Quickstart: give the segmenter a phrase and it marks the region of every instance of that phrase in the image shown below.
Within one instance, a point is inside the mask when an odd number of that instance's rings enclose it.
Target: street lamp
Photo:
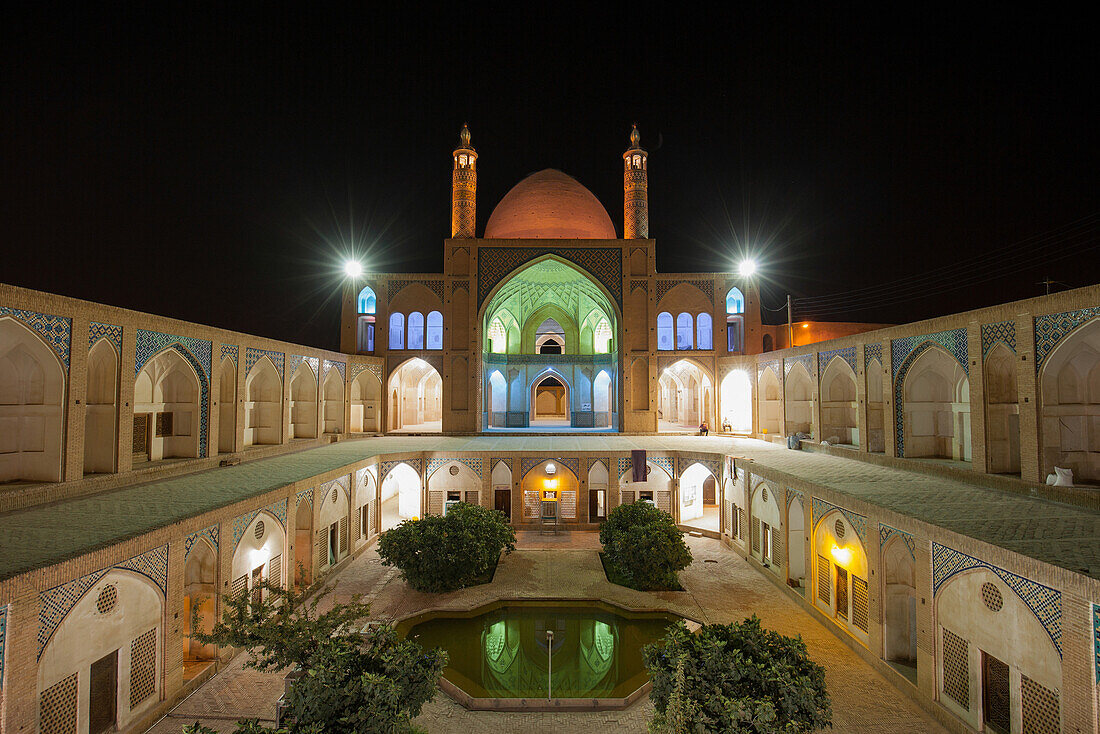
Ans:
[[[347,276],[354,279],[362,275],[363,271],[362,265],[358,260],[350,259],[344,262],[344,271]]]
[[[754,260],[750,259],[745,259],[740,262],[739,267],[739,274],[745,277],[751,277],[756,271],[756,264]]]

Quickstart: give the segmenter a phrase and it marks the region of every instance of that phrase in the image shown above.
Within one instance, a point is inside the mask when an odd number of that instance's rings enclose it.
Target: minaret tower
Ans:
[[[647,152],[639,146],[640,134],[635,124],[630,134],[631,146],[623,155],[624,163],[624,239],[649,239],[648,209]]]
[[[460,133],[460,146],[453,151],[454,165],[452,183],[452,238],[474,238],[476,223],[476,191],[477,177],[475,163],[478,155],[470,145],[470,131],[465,123]]]

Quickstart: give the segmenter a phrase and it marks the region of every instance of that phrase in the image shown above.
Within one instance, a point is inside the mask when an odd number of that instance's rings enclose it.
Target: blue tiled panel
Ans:
[[[312,510],[314,503],[314,488],[307,488],[296,493],[295,502],[295,506],[296,508],[304,501],[308,503]]]
[[[429,477],[446,464],[451,462],[455,462],[463,464],[470,468],[478,477],[482,477],[483,465],[483,460],[479,458],[433,458],[428,460],[428,473]]]
[[[194,545],[198,540],[203,539],[207,540],[216,552],[219,545],[219,525],[215,524],[208,527],[190,534],[185,539],[185,560],[187,559]]]
[[[942,347],[958,361],[965,373],[969,376],[969,362],[966,329],[956,329],[948,331],[925,335],[906,337],[891,342],[891,353],[894,376],[894,407],[896,451],[899,457],[904,457],[904,417],[903,394],[904,382],[907,374],[916,360],[924,351],[937,345]]]
[[[816,526],[824,516],[835,510],[840,511],[854,529],[866,549],[867,521],[865,516],[826,501],[817,497],[813,497],[811,511],[812,530],[816,530]]]
[[[545,457],[543,458],[522,458],[520,464],[520,478],[524,477],[530,470],[548,460],[552,461],[568,468],[573,472],[575,476],[580,477],[580,463],[578,458],[565,458]]]
[[[234,553],[244,533],[253,520],[261,511],[265,511],[271,514],[279,520],[285,532],[287,516],[288,501],[284,499],[275,502],[266,507],[251,511],[234,519],[233,524],[233,547]]]
[[[696,463],[700,464],[709,470],[717,482],[721,475],[721,462],[716,460],[696,459],[685,459],[681,458],[679,461],[679,474],[680,476],[692,465]],[[657,459],[651,459],[656,465]]]
[[[880,536],[880,551],[889,542],[892,537],[899,536],[905,545],[912,559],[915,560],[915,540],[911,534],[881,523],[879,530]]]
[[[786,495],[786,503],[788,510],[794,499],[798,499],[800,502],[804,502],[804,494],[799,490],[788,487]]]
[[[233,360],[236,365],[239,361],[239,345],[234,345],[222,344],[220,349],[221,359],[225,359],[227,357]]]
[[[832,359],[839,356],[842,359],[850,366],[853,372],[857,372],[856,365],[856,351],[854,346],[818,353],[818,363],[819,375],[823,373]]]
[[[339,371],[342,381],[346,381],[346,365],[344,362],[326,360],[323,361],[323,375],[326,375],[329,370],[334,367]]]
[[[788,375],[795,364],[802,364],[805,368],[808,374],[812,375],[813,354],[806,354],[788,358],[784,360],[784,374]]]
[[[981,325],[981,333],[983,360],[997,343],[1004,343],[1015,355],[1016,351],[1016,326],[1014,321],[1005,321],[996,323]]]
[[[401,461],[387,461],[381,462],[380,467],[379,480],[380,484],[387,477],[394,467],[402,463],[408,464],[416,472],[418,476],[423,476],[423,459],[409,459]]]
[[[1035,333],[1036,372],[1040,371],[1047,358],[1057,345],[1078,327],[1096,317],[1100,316],[1100,306],[1055,314],[1039,316],[1034,319]]]
[[[107,339],[114,347],[117,354],[121,354],[122,330],[122,326],[101,323],[92,321],[89,325],[89,336],[88,345],[89,349],[101,338]]]
[[[59,357],[67,369],[70,362],[71,330],[71,319],[55,315],[51,315],[5,307],[0,307],[0,316],[11,316],[21,321],[27,326],[40,335]]]
[[[199,458],[207,456],[207,440],[209,425],[209,393],[212,353],[212,345],[211,341],[138,329],[136,335],[135,378],[151,358],[165,349],[173,348],[191,364],[199,377],[200,385],[200,413]]]
[[[876,359],[877,359],[881,365],[883,362],[882,343],[870,343],[864,345],[865,365]]]
[[[536,258],[551,254],[574,263],[591,275],[605,287],[618,305],[622,308],[622,254],[620,248],[570,248],[540,247],[524,248],[479,247],[477,253],[478,293],[478,306],[482,304],[494,287],[517,269]]]
[[[315,378],[320,377],[318,369],[320,360],[316,357],[308,357],[300,355],[288,355],[286,362],[286,371],[289,375],[293,376],[299,365],[305,362],[311,367]]]
[[[251,347],[246,347],[245,375],[247,376],[258,361],[265,356],[271,359],[279,374],[281,379],[285,377],[284,366],[285,354],[272,350],[262,350]]]
[[[933,566],[933,594],[934,598],[949,579],[962,572],[977,568],[984,568],[994,573],[1022,599],[1046,630],[1061,657],[1062,653],[1061,639],[1062,625],[1061,592],[994,566],[986,562],[945,546],[932,542]]]

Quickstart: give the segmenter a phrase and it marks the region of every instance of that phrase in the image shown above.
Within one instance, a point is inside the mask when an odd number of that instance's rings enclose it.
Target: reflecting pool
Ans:
[[[398,630],[427,649],[439,647],[448,651],[450,660],[443,676],[474,698],[546,698],[549,684],[553,698],[626,698],[648,680],[640,648],[662,637],[667,627],[680,619],[674,615],[661,613],[632,613],[596,603],[529,604],[511,602],[478,609],[469,614],[443,613],[422,615],[399,625]]]

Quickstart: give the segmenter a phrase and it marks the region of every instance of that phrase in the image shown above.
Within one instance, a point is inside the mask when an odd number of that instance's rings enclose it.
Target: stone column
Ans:
[[[865,349],[863,344],[857,344],[855,348],[856,367],[857,429],[859,436],[859,451],[864,452],[869,452],[869,411]]]
[[[867,540],[865,544],[868,572],[868,647],[875,656],[882,659],[884,650],[883,634],[884,636],[883,582],[884,574],[882,556],[882,547],[878,541],[879,536],[878,529],[880,523],[877,517],[869,515],[867,519]]]
[[[247,349],[243,344],[238,346],[238,352],[235,360],[236,368],[235,372],[237,385],[235,390],[236,404],[235,411],[236,415],[235,426],[234,449],[237,453],[244,450],[245,413],[245,402],[246,394],[245,390],[247,375],[245,370],[247,363],[246,359]]]
[[[778,367],[779,389],[780,394],[779,407],[779,436],[787,436],[786,417],[786,358],[779,360]]]
[[[288,374],[289,360],[289,353],[284,353],[283,358],[284,369],[283,370],[281,391],[282,393],[282,410],[280,444],[287,444],[289,441],[290,425],[290,383],[292,375]],[[320,393],[320,380],[318,375],[318,393]]]
[[[37,731],[38,705],[38,647],[37,636],[41,603],[38,590],[23,582],[16,582],[7,605],[6,638],[4,653],[4,687],[0,699],[4,705],[0,709],[2,728],[4,732],[33,732]]]
[[[1021,478],[1027,481],[1040,482],[1044,480],[1044,466],[1043,462],[1040,387],[1035,361],[1035,343],[1034,318],[1032,314],[1024,313],[1016,316],[1017,368],[1017,391],[1019,415]]]
[[[221,342],[217,340],[212,340],[211,347],[211,371],[209,383],[207,457],[213,457],[220,453],[219,437],[220,433],[220,384],[221,380],[220,359]]]
[[[988,471],[985,422],[984,374],[984,356],[982,351],[981,328],[979,323],[975,321],[968,324],[967,333],[970,411],[971,469],[984,473]]]

